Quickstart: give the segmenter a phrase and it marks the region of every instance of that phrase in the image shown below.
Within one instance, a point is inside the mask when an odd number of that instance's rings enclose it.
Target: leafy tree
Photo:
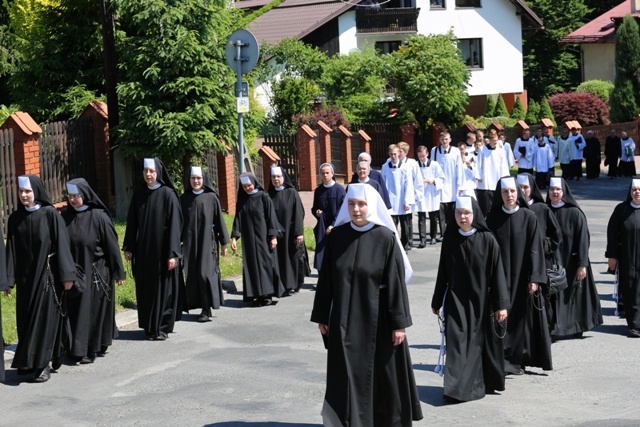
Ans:
[[[409,37],[403,45],[392,54],[393,68],[392,75],[396,83],[396,98],[402,108],[412,112],[421,125],[427,125],[433,122],[442,122],[453,127],[461,122],[468,102],[467,87],[470,75],[463,61],[454,36],[450,33],[443,35],[434,35],[428,36],[420,35]]]
[[[387,80],[385,76],[388,72],[387,62],[383,56],[377,54],[374,49],[369,49],[362,52],[354,52],[347,55],[337,55],[329,59],[324,68],[324,72],[320,81],[322,88],[327,99],[344,112],[345,116],[351,121],[366,121],[377,109],[384,94],[384,90]]]
[[[638,80],[640,76],[640,30],[635,20],[631,15],[627,15],[623,19],[622,23],[616,32],[615,56],[616,72],[616,77],[614,83],[614,89],[611,95],[612,115],[613,120],[617,122],[629,121],[634,119],[638,113],[640,102],[640,84]]]
[[[46,1],[16,0],[11,3],[6,3],[11,27],[11,55],[14,66],[9,81],[12,102],[16,102],[38,121],[69,118],[78,113],[69,100],[71,96],[78,96],[82,99],[94,99],[103,92],[103,81],[100,9],[98,4],[84,0],[52,0]]]
[[[576,92],[581,92],[594,94],[604,101],[609,103],[609,97],[612,90],[614,86],[612,82],[600,80],[589,80],[582,83],[576,88]]]
[[[488,95],[487,98],[484,115],[486,117],[492,117],[494,113],[496,105],[496,103],[492,95]]]
[[[525,86],[528,90],[529,95],[536,98],[545,96],[552,93],[575,88],[580,83],[580,60],[577,46],[558,45],[559,40],[584,24],[584,18],[591,11],[582,0],[564,0],[561,5],[555,0],[527,0],[528,5],[544,22],[545,29],[528,34],[523,40],[523,57]]]
[[[584,0],[585,5],[590,9],[590,12],[585,16],[584,21],[587,22],[592,20],[616,6],[622,2],[619,0]]]
[[[232,71],[226,64],[223,42],[232,32],[238,12],[227,6],[227,0],[117,0],[120,21],[125,35],[122,43],[118,94],[122,105],[119,131],[119,148],[126,154],[139,157],[155,155],[172,162],[189,162],[194,155],[212,147],[221,148],[230,141],[235,141],[237,132],[235,105],[233,90],[235,80]]]
[[[583,125],[589,125],[608,124],[609,120],[609,113],[607,104],[595,95],[588,93],[568,92],[556,94],[549,98],[549,103],[554,115],[560,123],[572,120],[577,120]]]
[[[539,122],[541,117],[540,116],[540,106],[533,98],[528,100],[528,110],[525,119],[526,122],[530,124],[534,124]]]
[[[509,117],[509,114],[504,100],[501,94],[498,94],[498,96],[496,106],[493,115],[495,117]]]
[[[312,81],[302,77],[286,76],[273,84],[273,94],[271,99],[273,108],[273,118],[276,123],[290,128],[293,124],[293,116],[297,114],[309,114],[312,109],[312,105],[314,98],[320,94],[320,89],[318,85]]]
[[[516,98],[510,117],[516,120],[524,120],[526,116],[526,113],[523,106],[521,101],[520,98]]]
[[[546,97],[541,99],[540,106],[540,112],[539,117],[540,119],[547,118],[551,120],[554,124],[557,127],[557,123],[554,116],[550,106],[547,98]]]

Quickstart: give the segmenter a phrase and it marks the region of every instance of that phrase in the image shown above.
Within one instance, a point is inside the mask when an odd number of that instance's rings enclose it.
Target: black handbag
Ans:
[[[547,284],[543,287],[547,296],[554,295],[568,288],[568,283],[566,275],[566,270],[561,264],[556,252],[554,255],[553,264],[550,268],[547,268]]]

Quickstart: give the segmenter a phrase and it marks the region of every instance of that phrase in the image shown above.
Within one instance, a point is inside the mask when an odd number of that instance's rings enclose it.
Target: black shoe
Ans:
[[[102,345],[100,351],[96,353],[96,356],[99,357],[104,357],[106,355],[108,347],[109,346],[107,346]]]
[[[86,356],[85,356],[80,359],[79,364],[89,364],[94,363],[95,359],[95,353],[91,353]]]
[[[267,306],[272,304],[272,299],[271,297],[267,297],[260,300],[260,306]]]
[[[524,369],[521,368],[514,372],[508,372],[505,374],[509,375],[513,375],[518,376],[524,375]]]
[[[210,309],[202,309],[202,310],[198,318],[197,317],[197,322],[202,323],[208,322],[211,321],[210,316],[211,318],[211,314]]]
[[[62,357],[58,356],[59,357],[54,357],[52,360],[52,364],[51,368],[56,371],[61,367],[62,363]]]
[[[640,338],[640,330],[634,329],[630,329],[628,335],[629,338]]]
[[[412,246],[408,244],[408,246],[407,244],[404,248],[406,252],[410,251],[412,248]]]
[[[160,331],[158,335],[155,335],[150,338],[150,340],[157,341],[163,341],[167,339],[168,337],[167,333]]]
[[[47,382],[50,378],[50,370],[49,366],[45,367],[46,368],[36,370],[36,371],[33,377],[33,382],[38,383],[42,383]]]

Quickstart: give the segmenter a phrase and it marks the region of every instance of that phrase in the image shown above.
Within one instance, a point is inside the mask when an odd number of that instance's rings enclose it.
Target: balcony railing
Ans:
[[[356,23],[357,33],[378,33],[401,32],[417,32],[417,20],[420,8],[386,8],[376,9],[368,8],[370,9],[356,10]]]

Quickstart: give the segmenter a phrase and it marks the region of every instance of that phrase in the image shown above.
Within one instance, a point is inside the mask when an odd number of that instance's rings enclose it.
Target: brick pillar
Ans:
[[[327,163],[331,163],[332,160],[331,155],[331,135],[332,129],[322,121],[318,121],[319,140],[320,152],[320,160],[321,164]]]
[[[271,175],[271,167],[278,165],[281,159],[270,147],[266,146],[262,146],[259,150],[259,154],[262,159],[264,185],[265,189],[268,189]]]
[[[401,136],[401,140],[409,144],[409,153],[407,153],[407,158],[414,158],[415,148],[415,125],[412,123],[408,123],[400,126]]]
[[[223,210],[230,214],[235,214],[237,193],[235,167],[233,151],[230,147],[226,147],[226,151],[217,153],[218,177],[218,181],[217,185],[220,197],[221,205]]]
[[[446,126],[442,123],[440,122],[436,122],[431,125],[431,129],[433,137],[434,145],[435,146],[439,146],[440,144],[440,133],[445,131],[447,130]],[[453,140],[452,142],[452,146],[454,144]],[[433,147],[428,147],[431,148]]]
[[[296,143],[298,154],[299,167],[298,172],[299,173],[298,180],[299,191],[313,191],[317,185],[317,177],[316,150],[315,139],[318,135],[307,125],[302,125],[296,133]]]
[[[39,137],[42,132],[41,128],[31,117],[28,113],[20,112],[16,112],[7,118],[0,128],[1,129],[12,129],[14,134],[14,148],[15,170],[16,176],[30,174],[34,174],[40,176],[40,156]]]
[[[363,151],[369,153],[370,153],[371,137],[363,130],[359,130],[358,132],[360,135],[362,139],[363,145]]]
[[[352,146],[351,141],[352,135],[350,131],[344,126],[340,125],[338,129],[340,133],[341,143],[343,147],[342,154],[343,172],[345,176],[345,183],[350,182],[353,172],[352,150]]]
[[[108,111],[107,104],[101,101],[92,101],[85,109],[78,119],[88,119],[92,121],[93,127],[94,159],[95,172],[96,176],[95,191],[102,201],[106,204],[109,209],[115,209],[115,193],[113,187],[112,178],[111,155],[109,144],[109,136]]]

